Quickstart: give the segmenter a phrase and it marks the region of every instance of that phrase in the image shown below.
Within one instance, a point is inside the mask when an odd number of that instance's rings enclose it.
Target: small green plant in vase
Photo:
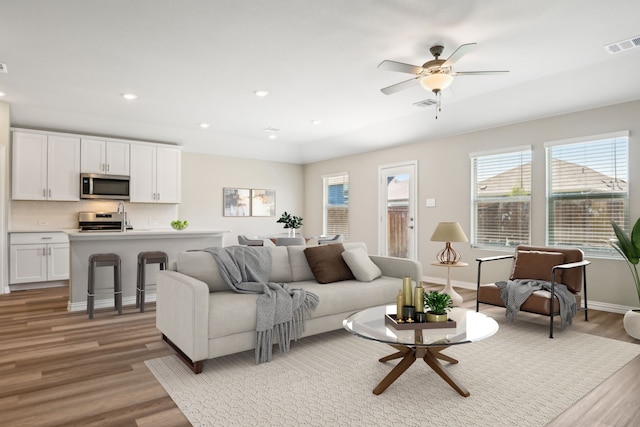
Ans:
[[[285,223],[284,228],[289,230],[291,234],[295,235],[295,230],[300,229],[303,224],[303,218],[298,216],[292,215],[285,211],[277,221],[277,223]]]
[[[453,302],[451,296],[448,294],[435,291],[431,291],[424,294],[424,305],[427,311],[426,314],[428,322],[446,322],[448,319],[448,311],[452,308]]]

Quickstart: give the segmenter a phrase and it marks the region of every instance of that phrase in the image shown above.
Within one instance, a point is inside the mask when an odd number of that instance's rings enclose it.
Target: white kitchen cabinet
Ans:
[[[14,132],[12,150],[13,154],[12,183],[12,200],[38,200],[79,201],[80,149],[80,138],[60,135],[49,135],[42,133]]]
[[[180,203],[181,193],[181,149],[175,148],[142,144],[131,144],[131,202],[162,203]]]
[[[65,280],[69,279],[69,241],[66,233],[10,233],[10,284],[16,284]]]
[[[88,173],[129,176],[130,172],[130,145],[129,143],[86,138],[81,138],[81,173]]]

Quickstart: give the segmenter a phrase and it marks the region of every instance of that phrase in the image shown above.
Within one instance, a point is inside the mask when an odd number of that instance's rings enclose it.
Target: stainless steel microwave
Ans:
[[[101,199],[130,200],[130,176],[91,174],[81,174],[80,193],[82,199]]]

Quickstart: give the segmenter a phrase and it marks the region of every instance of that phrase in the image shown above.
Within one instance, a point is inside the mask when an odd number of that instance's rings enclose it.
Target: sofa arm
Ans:
[[[423,274],[422,264],[418,261],[410,259],[373,255],[369,255],[370,259],[379,267],[383,274],[381,275],[400,278],[407,276],[411,277],[416,283],[421,283]]]
[[[208,358],[208,328],[209,306],[209,289],[206,283],[175,271],[161,270],[157,276],[156,305],[156,327],[193,362],[204,360]]]

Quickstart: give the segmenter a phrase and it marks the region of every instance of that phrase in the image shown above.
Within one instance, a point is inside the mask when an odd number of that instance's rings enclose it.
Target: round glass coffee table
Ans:
[[[343,321],[344,328],[351,333],[359,337],[388,344],[398,351],[378,360],[383,363],[396,359],[402,359],[381,382],[374,388],[373,393],[377,395],[382,393],[414,363],[417,358],[421,358],[443,379],[462,396],[466,397],[471,394],[455,379],[445,369],[440,360],[458,364],[458,360],[441,353],[442,351],[453,345],[467,344],[485,339],[495,334],[499,328],[498,323],[493,319],[481,313],[461,308],[453,308],[449,314],[449,321],[446,326],[441,328],[436,324],[430,323],[399,326],[393,322],[396,312],[396,305],[389,305],[370,308],[354,313]],[[398,329],[399,327],[411,328],[413,329]],[[424,329],[420,329],[420,325],[424,325]]]

